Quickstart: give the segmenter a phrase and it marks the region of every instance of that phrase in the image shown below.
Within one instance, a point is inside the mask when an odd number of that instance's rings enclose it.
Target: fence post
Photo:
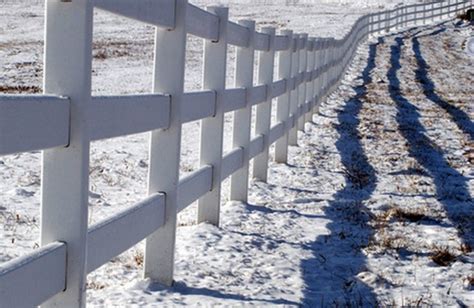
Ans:
[[[164,92],[171,95],[170,125],[168,129],[152,131],[150,138],[150,158],[148,182],[148,194],[162,192],[166,194],[165,225],[146,239],[144,266],[144,275],[152,280],[168,286],[172,285],[173,281],[177,210],[177,187],[179,180],[180,150],[181,140],[181,123],[180,119],[181,109],[181,104],[184,88],[185,55],[186,45],[186,33],[185,24],[187,0],[176,0],[175,26],[174,30],[156,28],[155,49],[153,92]]]
[[[329,63],[331,62],[330,47],[330,39],[328,38],[324,41],[325,47],[324,54],[325,52],[324,61],[324,65],[328,66],[327,67],[326,70],[324,74],[324,93],[325,99],[328,95],[330,78],[330,72]]]
[[[300,51],[300,55],[299,70],[300,74],[302,74],[303,78],[303,82],[300,84],[298,97],[299,101],[298,105],[301,112],[298,116],[298,130],[304,131],[305,118],[303,109],[306,101],[307,93],[307,84],[304,79],[305,74],[307,66],[307,49],[308,33],[304,33],[302,36],[303,42],[303,46]]]
[[[224,107],[222,100],[223,92],[225,90],[227,49],[227,38],[228,8],[222,7],[208,7],[207,10],[215,14],[219,17],[219,36],[218,41],[213,41],[205,40],[204,45],[203,84],[203,89],[215,90],[216,94],[216,109],[214,117],[208,118],[201,121],[200,162],[200,166],[212,165],[213,169],[212,189],[198,200],[198,223],[207,222],[217,226],[219,225],[221,186],[221,172],[223,149]]]
[[[46,1],[46,24],[44,86],[44,93],[68,96],[71,103],[69,147],[46,150],[43,152],[42,163],[41,226],[41,246],[56,241],[64,241],[67,245],[66,290],[56,295],[44,303],[41,307],[85,307],[86,263],[89,174],[89,154],[90,144],[87,123],[87,113],[91,100],[91,79],[93,7],[91,1],[79,0],[71,2],[50,1]]]
[[[314,46],[314,59],[315,63],[314,67],[315,73],[317,77],[314,80],[314,97],[315,101],[314,106],[312,111],[313,115],[314,116],[318,111],[319,106],[321,99],[320,74],[320,70],[321,66],[320,62],[321,54],[321,41],[319,37],[316,37],[313,42]]]
[[[426,19],[427,18],[426,15],[427,6],[424,2],[423,7],[423,16],[422,14],[423,18],[423,25],[426,25],[427,22]]]
[[[288,143],[289,127],[288,122],[290,107],[291,83],[292,58],[293,46],[293,32],[290,30],[286,30],[281,33],[289,38],[289,45],[288,49],[279,53],[278,59],[279,63],[278,68],[278,75],[279,79],[286,79],[286,92],[277,98],[277,122],[285,122],[285,134],[275,143],[275,161],[278,163],[287,163],[288,155]]]
[[[320,98],[321,96],[320,103],[325,100],[326,93],[326,74],[325,69],[326,71],[327,57],[326,52],[327,44],[327,40],[326,38],[322,38],[320,43],[321,47],[320,60],[320,67],[321,71],[319,79],[320,79],[319,83],[320,93]]]
[[[418,26],[419,8],[418,10],[419,6],[420,5],[416,5],[414,8],[414,22],[411,23],[415,26]]]
[[[410,13],[409,8],[405,7],[404,11],[403,9],[402,25],[403,29],[404,27],[408,27],[409,23],[408,21],[410,18],[409,19]],[[410,12],[413,13],[413,10]],[[416,16],[416,14],[414,15]],[[416,19],[416,17],[414,18]],[[415,8],[416,10],[416,7]]]
[[[305,114],[304,121],[307,122],[312,122],[312,107],[314,99],[314,84],[312,80],[307,80],[305,81],[306,85],[306,101],[309,101],[308,109],[306,113]],[[307,51],[307,68],[306,70],[308,73],[304,75],[307,75],[312,76],[312,73],[314,69],[314,38],[310,38],[309,40],[308,38]]]
[[[430,15],[431,13],[431,22],[434,23],[435,21],[435,4],[433,1],[431,4]]]
[[[234,112],[233,127],[233,148],[240,147],[243,149],[243,167],[231,176],[230,193],[230,199],[245,202],[248,200],[249,173],[249,148],[251,132],[251,122],[252,106],[248,105],[246,108],[238,110]],[[255,21],[243,20],[238,23],[249,29],[249,44],[247,48],[241,47],[237,47],[236,56],[235,87],[242,87],[249,88],[253,86],[253,77],[255,54],[254,42],[255,32]]]
[[[292,91],[290,97],[290,112],[293,117],[293,121],[292,126],[289,132],[289,145],[296,146],[297,144],[297,123],[298,101],[298,88],[296,87]],[[299,53],[298,49],[299,45],[300,36],[301,35],[297,34],[293,36],[295,38],[294,43],[292,47],[293,51],[292,56],[292,81],[293,79],[292,85],[294,85],[297,81],[299,66]]]
[[[253,177],[265,182],[267,181],[269,157],[269,134],[271,123],[272,94],[271,87],[273,80],[273,76],[275,64],[275,50],[274,46],[275,34],[275,28],[269,27],[262,28],[262,32],[270,36],[269,49],[268,51],[259,51],[258,78],[258,84],[267,84],[267,98],[265,102],[258,105],[256,111],[255,135],[264,135],[264,151],[254,158],[253,173]]]
[[[313,48],[312,55],[311,55],[313,59],[312,58],[313,63],[311,75],[312,89],[313,87],[312,94],[312,98],[313,102],[312,103],[310,113],[311,111],[311,120],[315,119],[314,118],[315,111],[317,107],[317,85],[315,77],[317,65],[317,39],[316,37],[312,37],[312,42]]]

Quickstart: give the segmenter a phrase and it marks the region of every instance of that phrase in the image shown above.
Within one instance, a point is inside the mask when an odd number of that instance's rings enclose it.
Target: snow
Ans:
[[[228,182],[223,188],[222,226],[218,228],[205,224],[195,225],[196,209],[194,205],[179,215],[177,238],[175,287],[164,288],[142,279],[143,242],[137,245],[88,276],[88,303],[95,306],[109,306],[130,304],[156,306],[171,305],[343,306],[406,305],[474,306],[473,285],[474,255],[467,247],[473,245],[473,194],[474,190],[473,97],[472,55],[465,51],[473,31],[472,26],[456,20],[374,40],[361,48],[341,86],[321,107],[319,113],[299,140],[300,147],[291,147],[289,165],[271,164],[269,183],[252,182],[249,204],[227,202]],[[95,15],[93,79],[94,94],[144,93],[151,89],[154,28],[98,11]],[[92,143],[91,151],[89,224],[93,224],[143,199],[146,193],[148,133]],[[39,245],[40,152],[11,155],[0,157],[0,262],[25,254]],[[285,5],[293,1],[253,1],[221,0],[217,3],[231,6],[231,19],[256,19],[261,26],[272,25],[318,36],[342,36],[359,16],[372,10],[396,5],[399,1],[300,1],[298,5]],[[41,88],[42,56],[43,6],[7,3],[0,8],[0,91],[36,91]],[[184,175],[197,168],[199,123],[186,124],[184,129],[181,171]],[[189,37],[186,90],[197,90],[200,86],[202,41]],[[436,250],[450,250],[457,260],[448,266],[439,266],[431,258]],[[226,117],[225,150],[230,150],[231,117]],[[202,7],[217,1],[200,0],[191,2]],[[228,83],[232,80],[234,66],[228,65]]]

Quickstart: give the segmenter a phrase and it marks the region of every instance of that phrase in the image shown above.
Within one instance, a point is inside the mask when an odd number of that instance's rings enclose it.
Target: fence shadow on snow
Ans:
[[[308,307],[325,306],[375,306],[377,302],[375,295],[369,287],[361,282],[356,276],[365,268],[366,258],[361,250],[363,245],[367,245],[372,234],[371,228],[368,224],[370,217],[364,204],[371,196],[376,187],[377,178],[375,170],[370,164],[363,148],[358,128],[360,122],[359,117],[367,90],[367,86],[372,82],[371,73],[376,65],[377,47],[381,40],[370,45],[368,62],[361,76],[363,84],[355,89],[356,95],[346,103],[337,116],[339,124],[335,127],[340,136],[336,144],[346,175],[345,186],[334,195],[328,206],[324,210],[326,217],[332,221],[326,226],[332,234],[318,237],[311,246],[314,257],[310,259],[302,261],[301,265],[305,286],[303,304]],[[357,243],[361,243],[360,247],[353,247]],[[323,260],[320,255],[325,255]]]
[[[409,154],[412,157],[426,170],[428,174],[433,180],[436,187],[436,196],[439,202],[443,205],[448,217],[457,229],[461,239],[472,245],[472,239],[470,239],[470,230],[472,230],[472,223],[465,216],[468,206],[472,206],[472,198],[469,192],[467,178],[449,165],[442,151],[436,148],[430,139],[426,134],[426,130],[421,121],[421,115],[418,107],[404,96],[401,89],[401,83],[397,73],[401,68],[401,49],[405,44],[405,37],[395,37],[395,44],[391,46],[391,66],[387,74],[390,84],[390,96],[397,106],[397,113],[396,118],[400,132],[407,142]],[[430,93],[434,90],[434,86],[431,82]],[[417,71],[418,76],[423,69],[422,68]],[[412,47],[417,51],[419,46]],[[419,58],[420,53],[415,52]],[[452,117],[453,113],[449,112]],[[429,77],[421,77],[425,79]]]

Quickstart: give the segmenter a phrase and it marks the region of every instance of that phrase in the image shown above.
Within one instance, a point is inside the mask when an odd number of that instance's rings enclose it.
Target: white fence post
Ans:
[[[198,206],[198,223],[207,222],[217,226],[219,225],[221,186],[221,172],[223,148],[224,110],[222,99],[223,91],[225,90],[226,72],[227,46],[227,38],[228,8],[220,7],[208,7],[207,10],[215,14],[219,17],[219,37],[217,42],[206,40],[204,44],[203,85],[203,89],[214,90],[216,93],[216,108],[214,117],[209,118],[202,120],[201,125],[200,158],[200,166],[212,165],[213,169],[212,188],[208,193],[199,199]]]
[[[290,112],[293,117],[293,126],[289,132],[289,145],[296,146],[297,144],[297,128],[298,96],[298,87],[294,87],[296,88],[291,92],[290,101]],[[301,35],[297,34],[293,36],[295,39],[295,43],[292,47],[293,51],[292,56],[292,80],[297,83],[297,79],[299,70],[299,44],[300,36]]]
[[[267,84],[267,96],[266,101],[257,106],[256,112],[255,135],[263,135],[264,145],[264,151],[254,158],[253,173],[253,177],[265,182],[267,181],[269,158],[269,134],[271,123],[272,91],[271,91],[273,80],[273,76],[275,64],[275,50],[274,46],[275,34],[275,28],[270,27],[262,28],[262,32],[270,36],[269,47],[267,51],[259,51],[258,78],[258,84]]]
[[[318,75],[318,77],[314,80],[315,84],[315,91],[316,101],[315,106],[313,109],[313,114],[317,114],[319,110],[319,106],[322,100],[322,78],[321,74],[322,60],[321,62],[322,56],[322,41],[320,37],[316,38],[314,43],[315,45],[315,68]]]
[[[430,17],[431,17],[430,20],[432,23],[435,22],[435,6],[436,8],[434,1],[432,4],[431,2]]]
[[[312,109],[314,102],[314,81],[312,80],[308,80],[310,81],[305,81],[306,85],[306,101],[309,101],[308,110],[305,114],[304,122],[312,122],[313,116]],[[309,38],[307,46],[308,46],[307,51],[307,67],[306,71],[310,74],[308,75],[311,76],[314,69],[314,38]]]
[[[231,176],[230,193],[230,199],[245,202],[248,200],[249,173],[249,148],[251,132],[252,106],[247,105],[246,108],[238,110],[234,112],[233,127],[233,148],[240,147],[243,149],[243,167]],[[250,88],[253,86],[253,76],[255,56],[254,40],[255,36],[255,21],[243,20],[238,23],[249,29],[249,44],[247,48],[241,47],[237,48],[235,64],[235,88],[241,87]]]
[[[427,5],[425,4],[423,4],[423,15],[422,13],[423,19],[423,25],[426,25],[427,21],[426,19],[427,19],[426,15]]]
[[[312,119],[316,113],[317,113],[319,101],[319,95],[318,78],[314,78],[316,79],[313,79],[313,99],[314,101],[311,112],[312,112]],[[313,74],[317,73],[317,69],[319,68],[318,62],[319,46],[319,38],[315,37],[313,41],[313,55],[314,59]]]
[[[156,28],[155,49],[154,80],[153,92],[165,92],[171,95],[170,127],[163,130],[152,131],[150,139],[150,155],[148,191],[150,195],[160,192],[166,194],[165,225],[149,236],[146,240],[144,275],[152,280],[168,286],[172,285],[173,281],[177,210],[177,188],[179,176],[181,134],[181,104],[184,88],[185,55],[186,45],[186,31],[185,27],[187,0],[176,0],[175,29],[164,29]]]
[[[300,84],[299,89],[298,99],[299,101],[298,106],[299,104],[299,110],[301,110],[301,114],[298,114],[298,130],[304,131],[305,116],[304,116],[303,108],[306,101],[307,88],[307,84],[303,78],[303,82]],[[307,67],[307,49],[308,33],[302,34],[303,42],[303,46],[300,51],[300,55],[299,70],[300,74],[303,73],[303,77]]]
[[[89,149],[90,145],[87,126],[88,110],[91,100],[91,76],[93,7],[91,1],[79,0],[71,2],[50,1],[46,1],[46,24],[44,86],[44,93],[68,96],[71,102],[70,129],[70,142],[68,147],[43,151],[42,176],[41,224],[41,246],[56,241],[64,241],[67,245],[66,291],[56,295],[44,303],[42,307],[85,307],[86,262],[89,174]]]
[[[278,68],[278,78],[287,80],[286,84],[287,88],[285,93],[277,98],[277,122],[285,122],[285,134],[275,143],[275,161],[278,163],[287,163],[288,155],[288,145],[289,125],[288,121],[290,108],[291,82],[292,63],[293,43],[293,32],[290,30],[286,30],[281,33],[289,38],[289,47],[287,50],[279,52],[278,59],[279,63]]]

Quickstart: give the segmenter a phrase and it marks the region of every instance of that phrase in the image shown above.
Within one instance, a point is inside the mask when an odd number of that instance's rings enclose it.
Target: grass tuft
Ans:
[[[430,258],[438,265],[441,266],[448,266],[455,262],[457,258],[457,257],[450,252],[447,248],[435,248],[434,252],[433,253]]]

